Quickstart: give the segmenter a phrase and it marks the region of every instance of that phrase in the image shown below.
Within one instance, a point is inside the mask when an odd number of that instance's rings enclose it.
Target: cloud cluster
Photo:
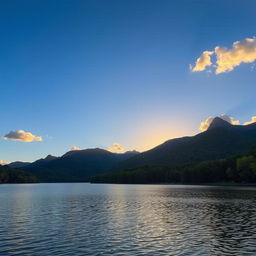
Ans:
[[[15,131],[11,131],[3,137],[3,139],[8,140],[12,140],[24,142],[43,141],[41,140],[43,140],[41,136],[36,136],[29,132],[25,132],[24,130],[19,130]]]
[[[251,117],[251,120],[247,122],[244,123],[244,125],[249,125],[253,123],[256,123],[256,116],[252,116],[254,117]]]
[[[209,127],[214,119],[214,117],[208,117],[205,121],[201,122],[199,128],[200,131],[206,131]],[[233,125],[239,125],[240,123],[240,121],[238,120],[236,120],[232,117],[228,115],[224,114],[220,116],[219,117],[225,121],[226,121]]]
[[[72,146],[70,150],[72,151],[76,151],[81,149],[80,148],[75,146],[74,146],[73,147]]]
[[[215,47],[214,51],[204,51],[201,56],[197,60],[195,66],[190,69],[194,72],[203,71],[209,66],[212,66],[216,68],[214,73],[218,74],[231,71],[236,67],[243,63],[252,63],[256,61],[256,36],[251,38],[247,38],[241,41],[237,41],[233,43],[231,50],[225,47],[217,46]],[[216,57],[216,63],[214,64],[211,59],[211,57],[214,53]]]
[[[113,143],[113,145],[112,146],[107,148],[108,151],[115,153],[121,153],[125,151],[125,149],[118,143]]]
[[[3,161],[5,160],[0,160],[0,165],[6,165],[10,163],[11,162]]]

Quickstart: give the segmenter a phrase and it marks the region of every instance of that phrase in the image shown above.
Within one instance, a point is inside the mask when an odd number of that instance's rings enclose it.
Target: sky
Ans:
[[[60,156],[69,149],[100,148],[144,151],[172,138],[199,133],[200,123],[209,118],[225,114],[231,116],[242,123],[250,121],[256,114],[255,102],[256,88],[256,63],[253,56],[255,49],[250,43],[254,44],[256,21],[255,17],[256,1],[252,0],[171,0],[22,0],[1,1],[0,16],[0,79],[1,97],[0,114],[1,118],[0,133],[0,159],[7,161],[32,161],[50,154]],[[251,60],[243,56],[227,67],[227,63],[233,55],[232,47],[235,42],[239,42],[238,47],[247,47],[241,54],[251,54]],[[251,52],[246,51],[249,46]]]

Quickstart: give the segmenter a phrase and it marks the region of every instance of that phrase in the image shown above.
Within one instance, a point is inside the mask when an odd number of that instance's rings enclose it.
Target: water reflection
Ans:
[[[11,185],[0,186],[0,215],[1,219],[0,230],[0,255],[123,255],[240,255],[255,255],[256,247],[256,213],[255,208],[256,190],[252,188],[236,188],[185,186],[110,185],[72,184],[38,184],[29,186]]]

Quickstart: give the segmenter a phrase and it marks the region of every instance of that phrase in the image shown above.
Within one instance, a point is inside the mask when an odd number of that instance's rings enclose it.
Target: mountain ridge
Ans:
[[[47,162],[47,157],[43,159],[38,160],[29,165],[24,166],[22,169],[38,177],[40,181],[45,182],[67,182],[88,181],[91,176],[100,173],[110,170],[115,164],[139,153],[135,151],[122,153],[121,154],[115,153],[110,152],[106,150],[98,148],[90,149],[79,150],[69,151],[60,157],[54,157]]]
[[[256,144],[256,125],[255,123],[244,126],[242,125],[233,125],[220,118],[215,118],[207,130],[193,136],[187,136],[179,138],[171,139],[156,147],[131,158],[115,166],[112,170],[114,170],[138,167],[145,165],[151,165],[160,164],[173,165],[190,163],[205,160],[214,160],[219,158],[241,153],[245,151]]]
[[[212,122],[207,130],[192,136],[187,136],[179,138],[171,139],[147,151],[140,153],[136,151],[130,151],[123,153],[115,153],[99,148],[93,148],[69,151],[59,157],[55,157],[50,155],[44,158],[37,160],[32,163],[18,163],[20,169],[24,170],[38,177],[41,182],[61,182],[84,181],[88,181],[90,177],[105,172],[122,170],[131,168],[135,168],[148,165],[176,166],[182,164],[188,164],[202,161],[215,160],[243,153],[251,147],[256,145],[256,123],[245,125],[233,125],[217,116]]]

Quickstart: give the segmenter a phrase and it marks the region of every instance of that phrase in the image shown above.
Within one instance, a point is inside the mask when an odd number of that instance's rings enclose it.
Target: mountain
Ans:
[[[16,161],[14,162],[13,162],[7,165],[8,167],[13,168],[22,168],[26,166],[32,164],[29,162]]]
[[[25,169],[35,167],[39,167],[43,166],[48,163],[52,161],[53,160],[57,159],[59,157],[51,156],[53,155],[50,155],[46,156],[46,157],[35,161],[24,167]]]
[[[130,151],[122,154],[112,153],[106,150],[96,148],[94,149],[76,150],[67,152],[62,156],[57,158],[55,157],[49,156],[44,159],[37,160],[33,163],[22,168],[24,170],[36,176],[42,182],[69,182],[88,181],[91,176],[110,170],[114,165],[121,161],[123,161],[134,156],[139,153],[135,151]]]
[[[244,154],[218,160],[204,161],[189,164],[174,166],[161,166],[149,165],[105,173],[97,175],[91,178],[91,183],[111,183],[134,184],[161,184],[165,183],[188,184],[207,184],[211,183],[228,184],[234,185],[234,183],[239,184],[256,184],[256,146]]]
[[[247,132],[252,133],[250,132],[254,133],[256,129],[256,123],[254,123],[247,125],[233,125],[219,117],[215,117],[207,130],[211,130],[217,128],[224,128],[236,131]]]
[[[207,131],[201,133],[194,136],[175,139],[170,140],[148,151],[144,152],[116,165],[112,170],[123,170],[123,169],[139,167],[146,165],[173,165],[186,164],[200,161],[220,159],[244,152],[256,144],[256,123],[244,126],[242,125],[233,125],[217,117],[212,122]]]
[[[210,130],[216,128],[229,128],[233,127],[233,125],[219,117],[215,117],[209,126],[208,130]]]
[[[245,152],[256,144],[256,123],[244,126],[242,125],[233,125],[219,118],[215,118],[210,125],[207,131],[198,134],[194,136],[172,139],[152,149],[142,153],[134,151],[130,151],[121,154],[113,153],[99,148],[91,149],[69,151],[60,157],[54,157],[50,155],[43,159],[40,159],[30,164],[20,167],[22,169],[37,177],[42,182],[70,182],[89,181],[91,176],[111,171],[117,171],[138,168],[145,166],[166,166],[170,167],[197,163],[203,161],[211,161],[229,157],[241,154]]]
[[[52,160],[56,159],[57,157],[49,155],[47,157],[37,160],[31,163],[32,162],[28,162],[16,161],[9,164],[8,163],[8,167],[13,168],[18,168],[22,169],[34,167],[38,167],[44,165],[46,163],[50,162]]]

